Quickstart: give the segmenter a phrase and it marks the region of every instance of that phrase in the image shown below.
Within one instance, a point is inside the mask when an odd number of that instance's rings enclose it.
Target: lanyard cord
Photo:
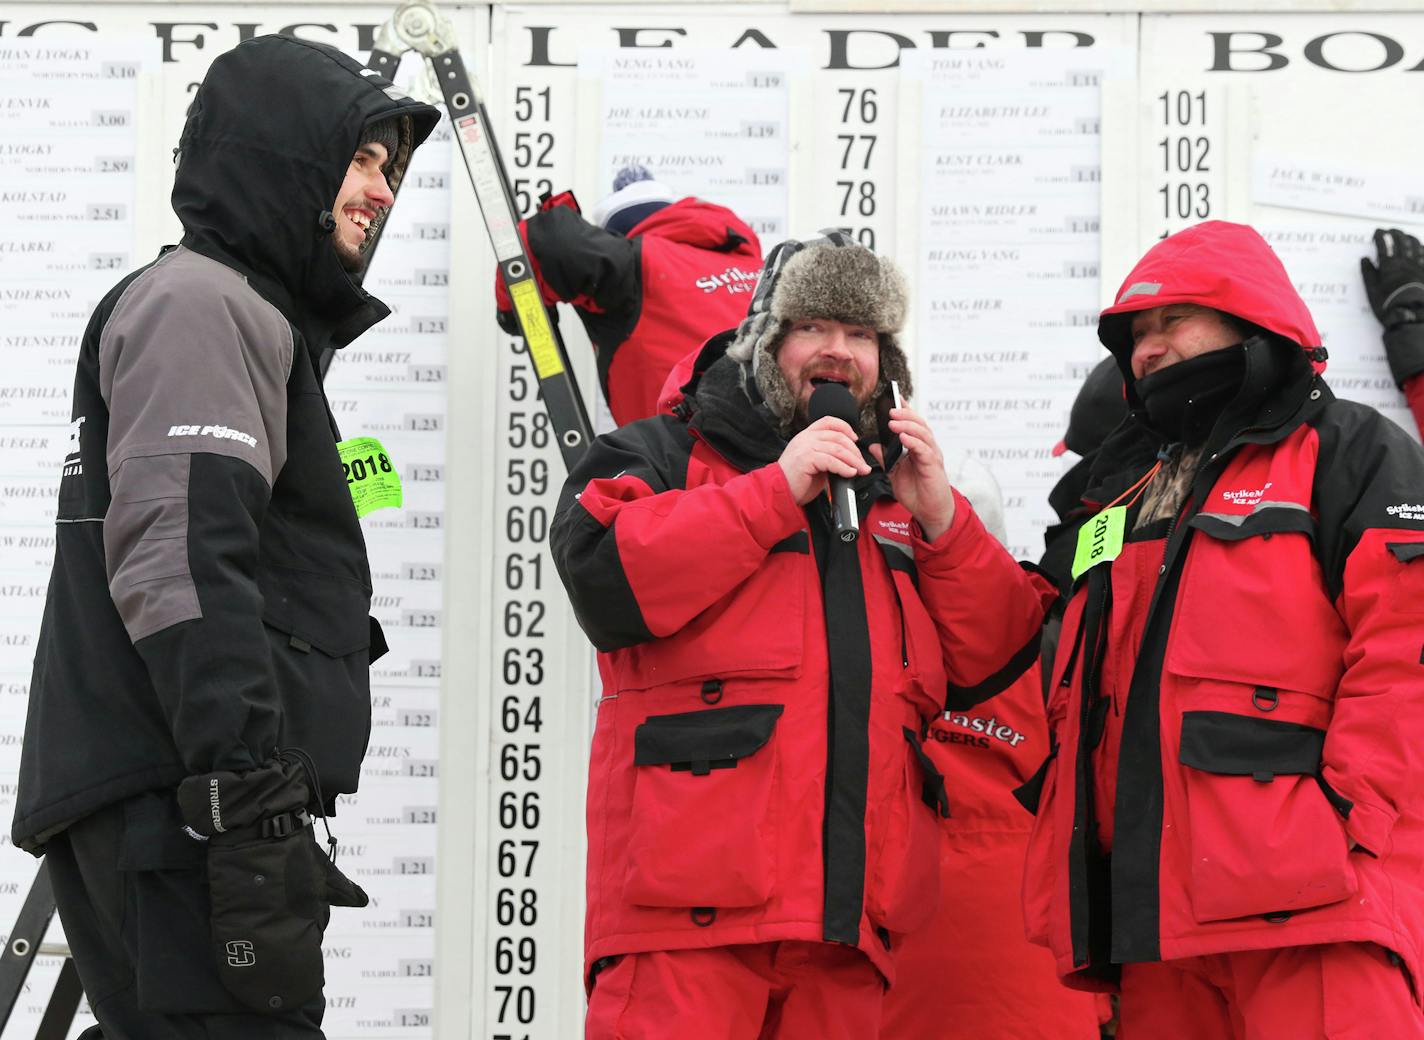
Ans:
[[[1104,509],[1111,508],[1117,505],[1130,495],[1132,496],[1123,506],[1129,508],[1136,503],[1152,480],[1163,467],[1163,459],[1159,456],[1158,460],[1141,478],[1112,501]]]

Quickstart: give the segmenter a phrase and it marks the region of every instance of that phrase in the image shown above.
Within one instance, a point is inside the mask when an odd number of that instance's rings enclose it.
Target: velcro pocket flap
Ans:
[[[1300,724],[1213,711],[1188,711],[1183,717],[1179,757],[1180,763],[1199,770],[1220,775],[1245,775],[1267,783],[1278,774],[1314,774],[1319,767],[1325,736],[1324,730]]]
[[[689,770],[697,775],[706,775],[711,769],[735,767],[738,760],[753,754],[768,742],[785,707],[778,704],[753,704],[665,715],[651,716],[636,728],[634,743],[634,763],[639,766],[668,765],[675,770]]]
[[[1225,541],[1235,541],[1261,535],[1289,532],[1301,533],[1315,539],[1316,524],[1308,509],[1296,503],[1284,502],[1258,505],[1251,513],[1242,515],[1200,512],[1188,521],[1189,526],[1199,530],[1212,537]]]
[[[1386,547],[1400,563],[1408,563],[1424,555],[1424,541],[1411,541],[1409,542],[1394,542],[1386,543]]]
[[[258,578],[263,598],[263,620],[275,629],[288,634],[332,657],[342,657],[371,646],[373,631],[370,615],[370,591],[353,579],[270,566],[263,569]]]

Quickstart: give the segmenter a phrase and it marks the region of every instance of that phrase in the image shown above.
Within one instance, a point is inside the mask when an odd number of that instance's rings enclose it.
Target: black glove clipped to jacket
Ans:
[[[294,1009],[318,997],[325,983],[321,943],[332,905],[365,906],[369,900],[361,889],[342,875],[316,843],[307,806],[321,804],[318,782],[304,753],[281,752],[260,768],[244,773],[219,772],[188,777],[179,785],[178,800],[186,825],[207,841],[207,869],[211,907],[210,921],[218,976],[231,994],[247,1009],[270,1013]]]
[[[1391,372],[1399,386],[1424,371],[1424,247],[1417,238],[1398,229],[1376,229],[1373,238],[1377,253],[1376,263],[1362,257],[1361,270],[1370,306],[1385,328],[1384,343]]]

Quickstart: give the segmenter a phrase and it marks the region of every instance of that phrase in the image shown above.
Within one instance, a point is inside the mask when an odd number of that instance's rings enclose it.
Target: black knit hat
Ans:
[[[388,165],[395,160],[401,145],[403,116],[394,116],[370,123],[364,127],[357,148],[370,144],[379,144],[383,146],[388,157],[387,161]]]
[[[1115,357],[1110,356],[1100,361],[1087,377],[1072,405],[1068,428],[1063,438],[1053,450],[1055,457],[1070,449],[1080,456],[1086,456],[1098,448],[1126,416],[1128,411],[1122,374]]]

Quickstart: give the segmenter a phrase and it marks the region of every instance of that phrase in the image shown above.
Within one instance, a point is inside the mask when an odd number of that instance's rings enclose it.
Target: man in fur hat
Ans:
[[[900,939],[932,915],[939,891],[937,815],[949,812],[943,782],[921,748],[922,733],[951,696],[983,699],[1002,689],[1033,659],[1048,585],[1017,569],[945,477],[942,454],[926,421],[907,406],[876,413],[892,378],[908,396],[910,372],[897,338],[906,315],[906,283],[896,267],[838,232],[823,240],[785,243],[773,253],[744,322],[708,341],[672,409],[599,439],[566,483],[551,538],[554,559],[585,631],[598,650],[604,688],[593,742],[588,800],[587,1037],[861,1038],[874,1037]],[[836,539],[826,492],[828,477],[846,478],[855,488],[862,536],[850,543]],[[846,385],[861,409],[855,427],[838,417],[807,418],[809,395],[825,381]]]

